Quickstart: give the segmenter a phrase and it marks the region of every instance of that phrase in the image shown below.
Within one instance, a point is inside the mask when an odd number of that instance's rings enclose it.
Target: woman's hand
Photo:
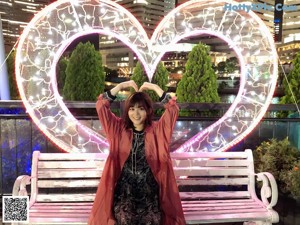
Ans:
[[[131,81],[128,81],[120,83],[116,86],[110,90],[110,91],[113,96],[116,96],[117,93],[122,90],[130,87],[134,89],[136,91],[138,91],[138,87],[134,81],[133,80],[129,80]]]
[[[164,92],[158,85],[148,82],[144,82],[142,86],[140,87],[139,91],[150,90],[152,90],[156,92],[159,97],[161,97],[162,96]]]

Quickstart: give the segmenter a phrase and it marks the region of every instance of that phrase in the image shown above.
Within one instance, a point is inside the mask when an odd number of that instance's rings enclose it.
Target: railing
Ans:
[[[11,193],[13,184],[17,176],[23,174],[30,174],[32,152],[38,150],[45,152],[60,152],[60,150],[45,137],[31,120],[24,107],[21,101],[0,101],[0,178],[1,182],[0,191],[0,196]],[[274,115],[279,111],[285,111],[296,112],[296,105],[275,105],[270,105],[267,112],[264,117],[255,129],[245,138],[230,150],[243,150],[247,148],[254,149],[263,141],[273,138],[282,139],[289,136],[289,140],[298,147],[300,146],[300,137],[299,133],[300,125],[300,118],[275,118]],[[206,128],[223,116],[231,104],[222,103],[218,104],[202,103],[183,103],[179,105],[181,109],[195,110],[192,116],[179,117],[174,132],[174,136],[178,134],[184,128],[187,132],[179,137],[173,137],[171,149],[175,149],[202,129]],[[99,122],[97,116],[94,102],[66,102],[66,105],[75,117],[82,122],[91,126],[98,126]],[[122,112],[122,104],[116,102],[111,105],[112,109]],[[212,116],[207,116],[207,111],[212,111],[217,112]],[[162,105],[158,103],[154,105],[155,109],[159,109]]]

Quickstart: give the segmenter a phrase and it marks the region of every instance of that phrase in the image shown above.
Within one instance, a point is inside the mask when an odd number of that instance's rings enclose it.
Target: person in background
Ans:
[[[111,90],[100,95],[96,104],[97,113],[101,124],[110,145],[110,150],[97,191],[88,224],[91,225],[186,225],[185,221],[178,189],[169,152],[169,145],[171,140],[173,129],[177,119],[179,110],[175,99],[161,89],[158,85],[146,82],[139,89],[134,81],[130,80],[119,84]],[[112,113],[110,109],[110,103],[115,99],[118,92],[122,90],[131,87],[136,91],[127,98],[125,102],[125,108],[123,118],[119,118]],[[159,121],[152,121],[153,111],[152,102],[148,94],[144,93],[143,90],[152,90],[156,92],[164,104],[165,110]]]

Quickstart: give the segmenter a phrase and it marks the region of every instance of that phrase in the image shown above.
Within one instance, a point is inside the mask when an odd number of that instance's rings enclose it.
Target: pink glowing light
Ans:
[[[226,12],[223,7],[227,3],[234,5],[234,1],[191,0],[181,5],[168,14],[159,24],[150,40],[141,25],[130,12],[114,2],[107,0],[89,0],[81,1],[61,0],[48,6],[38,13],[28,25],[21,36],[16,56],[16,72],[18,85],[24,105],[33,120],[46,136],[67,152],[106,152],[108,145],[106,139],[97,132],[100,128],[85,126],[76,120],[65,105],[57,90],[55,68],[60,57],[69,44],[75,39],[81,36],[92,33],[98,33],[111,36],[120,40],[133,50],[144,66],[149,79],[152,79],[155,69],[161,58],[170,46],[185,38],[207,34],[213,35],[225,40],[238,56],[241,67],[241,83],[239,92],[235,100],[223,117],[211,126],[205,129],[183,144],[176,152],[223,151],[236,144],[252,131],[262,118],[271,100],[275,89],[277,76],[277,68],[276,51],[272,36],[262,21],[252,12]]]

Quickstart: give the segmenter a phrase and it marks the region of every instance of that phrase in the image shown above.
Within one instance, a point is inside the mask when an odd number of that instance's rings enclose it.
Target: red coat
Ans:
[[[160,203],[162,211],[163,225],[185,225],[185,221],[183,213],[177,185],[169,152],[169,146],[171,139],[174,126],[178,116],[178,108],[175,99],[171,99],[165,106],[165,111],[158,122],[154,121],[151,126],[145,129],[145,148],[147,161],[157,181],[160,188]],[[95,198],[88,224],[91,225],[114,225],[115,223],[112,209],[113,205],[114,189],[123,167],[130,153],[132,143],[133,135],[132,129],[126,129],[123,120],[113,114],[110,110],[110,106],[109,101],[100,95],[96,104],[97,113],[100,121],[110,145],[110,152],[105,165]]]

